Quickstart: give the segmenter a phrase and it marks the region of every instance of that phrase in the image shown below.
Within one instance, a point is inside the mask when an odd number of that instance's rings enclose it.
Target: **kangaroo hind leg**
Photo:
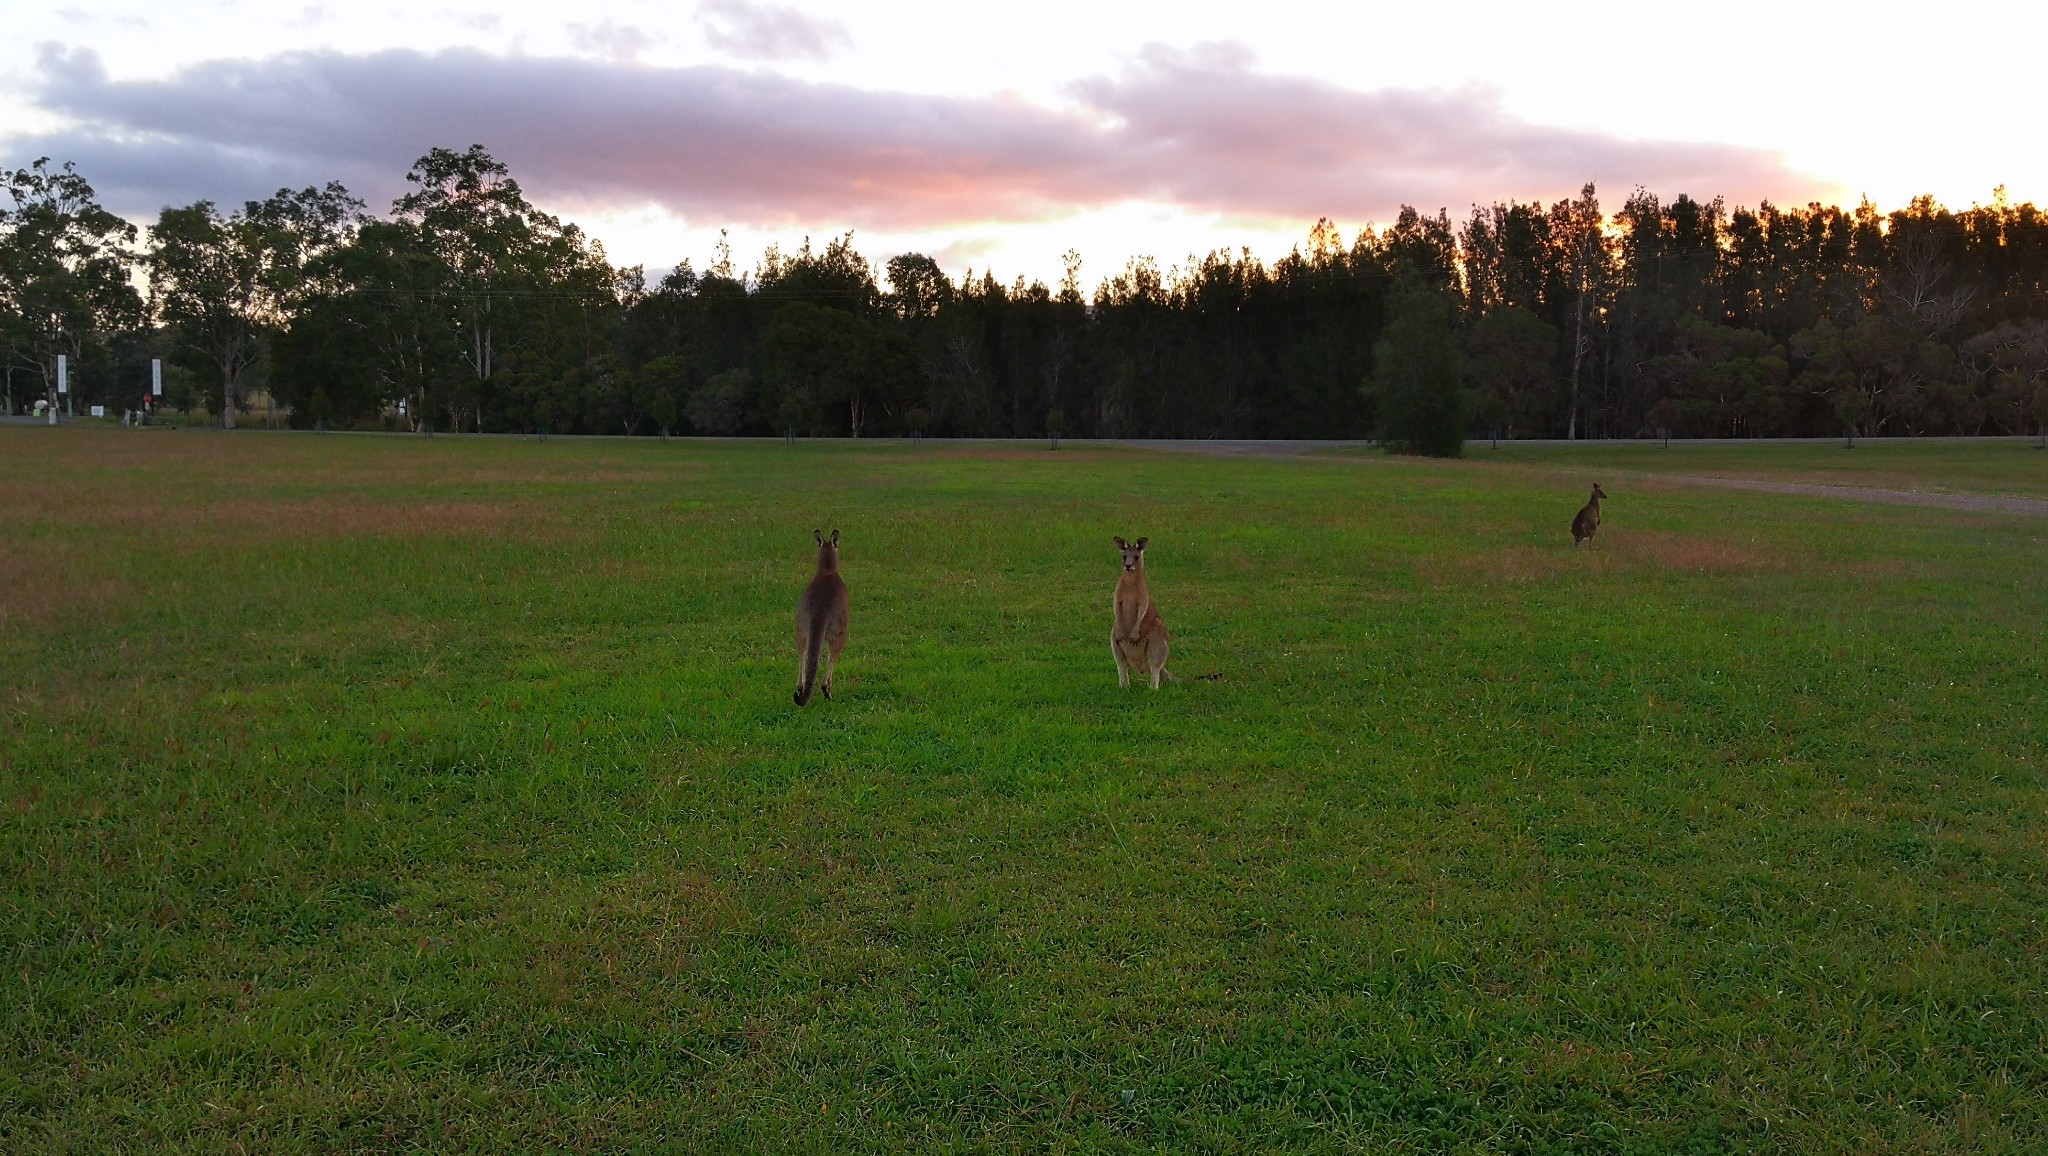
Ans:
[[[837,662],[846,643],[846,632],[841,629],[828,636],[828,644],[824,649],[822,679],[822,692],[827,700],[832,698],[833,678]]]

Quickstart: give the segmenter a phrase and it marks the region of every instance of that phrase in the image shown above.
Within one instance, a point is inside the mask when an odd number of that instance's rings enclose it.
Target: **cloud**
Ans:
[[[616,25],[608,18],[594,25],[575,23],[565,25],[571,42],[579,52],[599,56],[623,65],[633,63],[641,53],[654,43],[655,39],[635,24]]]
[[[1518,120],[1486,90],[1353,90],[1319,80],[1259,72],[1238,47],[1144,51],[1118,74],[1076,81],[1063,108],[1007,97],[957,97],[877,91],[723,67],[625,68],[586,58],[500,57],[472,50],[299,53],[201,64],[163,79],[114,80],[90,51],[41,47],[35,99],[69,128],[0,145],[17,163],[44,154],[75,161],[114,206],[135,213],[204,196],[231,203],[286,185],[340,179],[375,203],[400,192],[404,170],[430,147],[485,143],[540,200],[562,211],[652,204],[705,224],[905,230],[1047,219],[1140,201],[1252,221],[1390,220],[1400,203],[1458,208],[1503,196],[1561,196],[1596,178],[1612,197],[1638,184],[1666,193],[1797,199],[1830,191],[1769,152],[1726,145],[1631,140]]]
[[[790,7],[739,0],[703,0],[698,9],[698,22],[709,46],[731,55],[750,60],[775,61],[798,59],[826,60],[837,50],[852,46],[851,38],[843,26],[835,22],[816,19]]]

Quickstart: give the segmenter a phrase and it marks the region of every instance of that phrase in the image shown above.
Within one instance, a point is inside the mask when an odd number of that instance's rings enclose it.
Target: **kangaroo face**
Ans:
[[[814,536],[819,548],[821,562],[829,562],[836,568],[838,556],[839,531],[833,529],[828,537],[825,533],[819,530],[814,530]]]
[[[1141,536],[1133,543],[1127,543],[1121,536],[1112,538],[1122,553],[1122,567],[1127,572],[1133,572],[1142,568],[1143,554],[1149,539]]]
[[[1592,496],[1597,499],[1604,499],[1608,496],[1598,483],[1593,485]]]

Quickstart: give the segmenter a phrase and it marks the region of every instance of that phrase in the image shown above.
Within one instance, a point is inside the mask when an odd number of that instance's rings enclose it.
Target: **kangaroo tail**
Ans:
[[[806,634],[799,685],[794,696],[794,703],[799,706],[805,706],[813,695],[825,632],[825,613],[821,612],[813,617]]]

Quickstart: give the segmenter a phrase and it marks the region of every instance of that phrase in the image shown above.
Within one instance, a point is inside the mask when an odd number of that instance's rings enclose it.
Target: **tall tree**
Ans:
[[[543,372],[535,362],[571,369],[599,354],[608,343],[590,328],[592,311],[608,314],[618,303],[618,282],[601,249],[577,228],[533,207],[508,169],[479,144],[462,152],[437,147],[417,160],[405,178],[415,189],[393,203],[392,217],[413,229],[420,243],[442,266],[444,285],[440,298],[465,374],[440,377],[432,398],[421,401],[447,414],[453,429],[460,430],[466,419],[480,428],[493,401],[492,392],[508,330],[520,331],[527,373]]]
[[[128,276],[137,229],[98,204],[93,188],[69,161],[53,169],[45,156],[22,168],[0,171],[11,206],[0,209],[0,341],[4,341],[10,400],[14,375],[19,372],[38,380],[50,405],[57,405],[56,358],[64,353],[73,367],[83,368],[89,352],[100,352],[113,334],[141,324],[143,305]]]
[[[362,204],[335,182],[323,188],[281,189],[268,200],[247,202],[241,210],[223,216],[209,200],[163,210],[150,232],[151,247],[147,260],[152,298],[159,315],[180,344],[205,361],[219,383],[222,426],[234,429],[245,377],[266,353],[269,338],[286,326],[307,285],[306,268],[326,252],[346,243],[361,220]]]
[[[1558,202],[1551,208],[1549,234],[1560,265],[1566,272],[1566,289],[1571,309],[1566,435],[1569,440],[1579,436],[1585,370],[1596,327],[1600,324],[1600,300],[1608,278],[1608,245],[1595,185],[1585,184],[1578,198]]]
[[[297,425],[374,416],[385,406],[407,401],[407,417],[420,421],[428,400],[448,378],[463,371],[442,303],[443,265],[419,240],[415,229],[405,223],[377,221],[364,224],[348,244],[337,246],[309,263],[292,325],[275,342],[279,396],[292,406]]]

